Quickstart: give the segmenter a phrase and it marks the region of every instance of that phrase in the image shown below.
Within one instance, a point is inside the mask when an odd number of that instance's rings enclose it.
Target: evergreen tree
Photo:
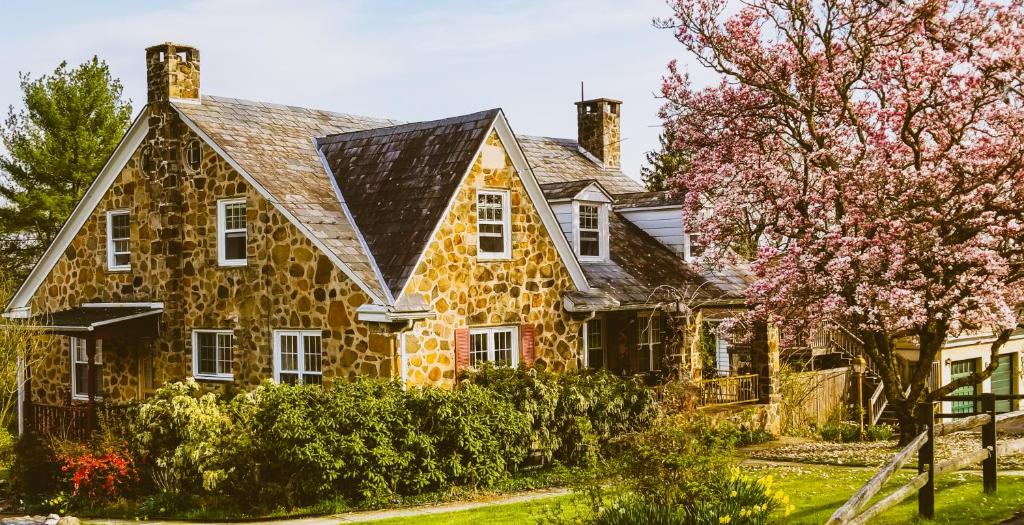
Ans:
[[[108,159],[129,125],[132,112],[130,101],[122,100],[122,85],[118,79],[112,78],[106,62],[94,58],[70,70],[64,61],[50,74],[32,80],[27,73],[20,76],[24,107],[18,112],[12,105],[0,134],[5,153],[0,152],[0,267],[6,268],[21,279],[52,241],[71,212]]]
[[[649,191],[662,191],[668,189],[668,180],[685,170],[688,165],[688,159],[674,147],[674,138],[670,128],[666,128],[659,137],[659,150],[648,152],[645,157],[646,163],[641,169],[641,177]]]

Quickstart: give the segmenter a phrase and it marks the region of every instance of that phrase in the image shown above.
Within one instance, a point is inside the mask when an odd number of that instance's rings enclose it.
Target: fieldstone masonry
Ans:
[[[416,323],[414,328],[405,338],[409,383],[414,384],[437,384],[450,382],[455,378],[454,353],[455,329],[474,326],[530,324],[534,326],[537,352],[536,365],[558,371],[575,368],[581,322],[572,318],[561,306],[562,294],[574,289],[573,282],[509,158],[497,134],[492,132],[475,160],[469,173],[406,286],[404,294],[419,294],[437,313],[436,319]],[[476,190],[485,188],[510,190],[512,257],[508,260],[478,260],[476,256]]]

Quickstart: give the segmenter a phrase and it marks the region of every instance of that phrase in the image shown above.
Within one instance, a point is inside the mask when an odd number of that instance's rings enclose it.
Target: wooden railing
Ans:
[[[981,462],[983,486],[986,493],[995,493],[997,484],[997,456],[1024,450],[1024,439],[1017,439],[997,445],[997,423],[1024,417],[1024,411],[996,415],[994,402],[999,399],[1024,397],[1020,395],[1004,395],[984,394],[980,396],[952,396],[943,398],[939,401],[960,400],[981,401],[985,412],[943,423],[935,424],[935,418],[955,418],[962,414],[936,414],[934,403],[920,403],[917,407],[917,419],[922,431],[843,505],[827,520],[827,525],[868,524],[875,517],[916,493],[918,498],[918,512],[921,517],[928,519],[934,518],[935,500],[935,478]],[[952,433],[974,428],[982,426],[981,446],[940,462],[935,462],[935,438]],[[918,459],[918,475],[866,509],[861,510],[881,489],[887,480],[913,457],[915,453]]]
[[[27,429],[45,437],[66,439],[76,441],[82,441],[90,438],[90,430],[96,430],[106,421],[122,415],[127,407],[123,405],[113,405],[97,404],[94,428],[90,428],[90,407],[86,404],[62,405],[52,405],[32,403],[27,406],[26,421]]]
[[[867,406],[868,412],[867,414],[870,425],[877,425],[880,418],[888,405],[889,401],[884,388],[884,383],[880,381],[868,402]],[[908,386],[904,393],[905,396],[910,394],[910,386]]]
[[[727,405],[754,402],[758,401],[758,374],[746,374],[748,375],[726,376],[718,378],[695,381],[700,390],[700,396],[699,405],[704,406]]]

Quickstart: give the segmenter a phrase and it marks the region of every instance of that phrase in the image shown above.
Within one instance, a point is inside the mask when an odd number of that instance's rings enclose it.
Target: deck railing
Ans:
[[[759,398],[758,392],[758,374],[748,374],[747,375],[727,376],[695,381],[700,390],[700,406],[706,406],[725,405],[756,402]]]
[[[90,430],[96,430],[105,421],[123,414],[127,406],[98,404],[96,408],[96,428],[90,429],[89,420],[89,405],[85,404],[63,405],[54,405],[31,403],[28,407],[26,421],[28,430],[43,436],[79,441],[90,438]]]

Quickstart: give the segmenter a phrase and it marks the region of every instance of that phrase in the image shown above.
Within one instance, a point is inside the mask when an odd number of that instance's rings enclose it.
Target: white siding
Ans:
[[[571,201],[552,203],[551,208],[560,227],[571,247],[573,243],[573,214]]]
[[[684,256],[684,231],[681,208],[645,209],[634,209],[618,210],[622,216],[642,229],[681,257]]]

